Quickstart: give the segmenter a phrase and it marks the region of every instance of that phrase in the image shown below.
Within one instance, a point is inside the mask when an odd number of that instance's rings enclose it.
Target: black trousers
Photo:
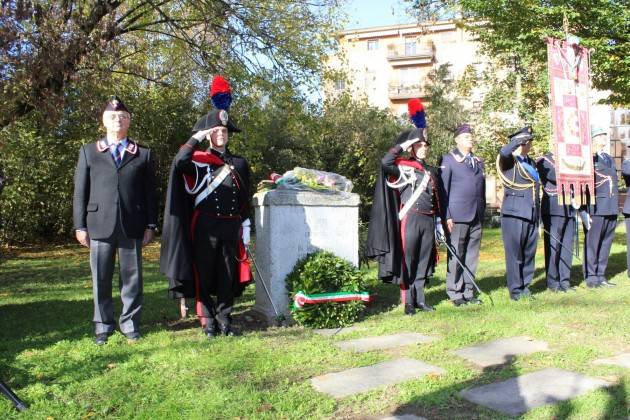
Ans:
[[[570,217],[547,215],[542,215],[543,226],[546,232],[543,233],[545,262],[546,279],[548,288],[553,289],[568,289],[570,286],[570,278],[573,254],[573,247],[575,227],[575,217]]]
[[[231,321],[231,313],[233,309],[237,268],[237,254],[238,234],[240,226],[240,220],[217,219],[202,214],[198,218],[194,228],[193,247],[193,255],[195,266],[196,312],[203,326],[214,319],[222,325],[229,325]],[[216,304],[215,302],[212,296],[216,296]]]
[[[459,259],[474,275],[476,271],[479,259],[480,246],[482,234],[482,225],[476,216],[475,219],[469,223],[454,223],[452,231],[448,234],[447,238],[451,247],[455,250]],[[471,299],[473,296],[473,286],[469,278],[465,273],[449,250],[446,280],[446,287],[448,296],[451,300],[464,299]]]
[[[400,288],[404,291],[403,298],[405,304],[409,304],[420,305],[425,303],[424,288],[427,278],[433,274],[435,263],[435,226],[433,216],[410,211],[401,222],[401,229],[403,244],[403,265],[402,269],[404,281]]]
[[[516,299],[522,294],[530,293],[528,287],[532,282],[535,269],[535,256],[538,236],[537,233],[538,225],[534,222],[516,217],[502,216],[501,220],[502,236],[504,246],[506,262],[506,274],[507,284],[511,298]]]
[[[612,244],[617,221],[617,215],[605,216],[601,216],[591,215],[592,221],[591,228],[585,232],[584,251],[584,266],[583,264],[585,282],[590,285],[598,284],[605,280],[605,273]]]
[[[630,277],[630,215],[625,215],[626,236],[627,248],[626,253],[627,251],[627,276]]]

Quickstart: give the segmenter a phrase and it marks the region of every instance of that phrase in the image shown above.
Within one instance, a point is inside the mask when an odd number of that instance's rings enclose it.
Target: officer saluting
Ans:
[[[555,157],[552,152],[548,152],[537,160],[537,169],[540,177],[543,194],[541,202],[541,214],[544,230],[544,248],[546,277],[548,290],[555,292],[561,292],[574,291],[570,284],[570,271],[572,264],[573,241],[576,225],[576,210],[570,202],[565,202],[565,196],[572,192],[558,191],[555,168]]]
[[[590,229],[585,229],[584,254],[584,276],[587,287],[615,286],[606,280],[605,273],[616,226],[618,211],[618,179],[614,159],[603,150],[609,145],[608,133],[601,127],[592,126],[591,131],[592,144],[595,150],[594,158],[595,186],[594,195],[590,190],[587,196],[587,208],[591,220]]]
[[[376,185],[369,229],[367,249],[368,256],[376,258],[379,263],[379,279],[400,285],[405,314],[412,315],[416,313],[416,309],[427,312],[435,309],[425,303],[424,286],[434,271],[436,257],[435,230],[437,229],[440,235],[444,234],[440,219],[436,168],[427,165],[425,160],[428,154],[430,144],[424,134],[426,125],[423,106],[418,99],[413,99],[408,104],[410,116],[417,128],[411,131],[404,131],[398,138],[395,145],[386,153],[381,162],[381,171]],[[411,155],[408,159],[401,156],[402,151],[408,151]]]
[[[478,265],[483,219],[486,205],[485,198],[485,187],[484,162],[472,153],[472,148],[474,143],[472,128],[467,124],[462,124],[454,131],[457,147],[447,154],[443,155],[440,166],[443,189],[443,200],[445,216],[447,224],[447,239],[452,247],[457,253],[457,257],[464,262],[468,269],[474,274]],[[448,270],[446,278],[447,294],[455,306],[459,306],[467,304],[481,304],[481,300],[474,297],[472,284],[457,263],[453,255],[449,251],[448,260]]]
[[[531,127],[526,127],[509,136],[510,142],[501,148],[497,161],[497,172],[503,183],[504,189],[504,197],[501,209],[501,220],[502,236],[505,250],[507,283],[511,299],[518,300],[524,297],[531,297],[531,293],[528,287],[532,281],[535,267],[535,258],[539,212],[539,177],[533,161],[528,155],[533,137]]]
[[[229,133],[240,131],[234,124],[227,111],[231,102],[231,90],[227,81],[218,75],[212,81],[212,100],[216,108],[198,120],[193,129],[194,134],[180,149],[173,161],[165,210],[160,267],[170,280],[170,294],[172,298],[195,297],[197,314],[204,332],[209,339],[219,334],[235,335],[231,317],[234,299],[252,279],[244,246],[249,244],[250,228],[249,210],[250,174],[248,164],[244,158],[232,154],[227,147]],[[200,144],[207,139],[210,147],[205,151],[198,150]]]

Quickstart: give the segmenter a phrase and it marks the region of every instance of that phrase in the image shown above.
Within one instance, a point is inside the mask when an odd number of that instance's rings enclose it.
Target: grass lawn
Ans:
[[[505,417],[459,398],[456,394],[466,387],[488,383],[548,367],[557,367],[609,380],[614,385],[564,403],[537,408],[522,416],[527,419],[624,419],[628,418],[630,371],[617,367],[592,364],[592,360],[630,351],[630,281],[626,276],[625,234],[620,223],[607,272],[617,288],[586,290],[576,261],[573,272],[576,294],[546,293],[541,239],[533,288],[537,300],[510,302],[505,285],[503,251],[499,230],[485,229],[477,283],[491,295],[496,305],[490,306],[487,296],[483,306],[454,308],[446,299],[444,256],[427,294],[428,303],[436,306],[437,312],[406,317],[398,303],[399,291],[393,286],[377,284],[374,263],[366,272],[374,281],[376,298],[359,330],[327,338],[300,327],[262,329],[247,321],[254,300],[252,286],[237,304],[236,323],[249,328],[242,337],[219,338],[210,342],[203,336],[193,317],[178,322],[178,305],[166,297],[167,280],[158,273],[158,245],[152,245],[145,253],[145,298],[142,341],[130,346],[119,332],[103,347],[93,345],[91,282],[86,251],[76,246],[54,247],[44,250],[20,250],[0,264],[0,376],[30,407],[23,415],[14,410],[7,399],[0,398],[0,418],[58,419],[63,418],[177,418],[200,419],[243,418],[375,418],[389,414],[413,413],[432,419],[500,419]],[[337,400],[312,390],[308,378],[322,374],[398,358],[411,357],[444,368],[448,373]],[[551,351],[518,358],[505,366],[481,370],[449,352],[460,347],[520,334],[548,342]],[[398,332],[417,332],[441,337],[433,343],[384,351],[353,353],[335,348],[334,341]]]

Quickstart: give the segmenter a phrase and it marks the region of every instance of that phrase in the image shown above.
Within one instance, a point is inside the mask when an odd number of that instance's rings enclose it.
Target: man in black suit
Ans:
[[[565,196],[568,196],[571,192],[558,191],[555,167],[555,157],[552,152],[548,152],[537,160],[537,169],[540,176],[543,195],[541,202],[541,216],[545,232],[543,237],[544,243],[545,266],[547,287],[551,292],[563,292],[574,291],[570,284],[570,272],[572,264],[573,240],[576,226],[575,222],[576,209],[572,206],[570,201],[565,202]]]
[[[618,178],[614,159],[605,150],[609,143],[608,133],[605,129],[593,126],[591,130],[592,143],[595,150],[594,159],[595,191],[587,193],[587,207],[590,218],[590,228],[585,230],[584,253],[584,276],[587,287],[594,288],[605,286],[616,286],[605,279],[605,273],[616,227],[618,212]]]
[[[93,282],[95,341],[97,345],[104,345],[115,330],[115,320],[113,314],[112,285],[115,257],[118,252],[120,271],[120,287],[122,310],[119,320],[120,329],[130,342],[137,341],[140,337],[139,326],[143,295],[141,248],[152,240],[157,223],[157,205],[154,166],[150,150],[139,145],[127,137],[131,115],[120,99],[113,97],[106,105],[102,120],[107,132],[106,137],[81,147],[75,174],[73,214],[76,239],[90,250],[90,262]]]
[[[501,209],[501,226],[505,252],[507,284],[512,301],[531,297],[529,286],[532,281],[535,268],[535,256],[538,237],[537,233],[539,220],[539,176],[535,168],[535,163],[528,155],[533,138],[532,127],[525,127],[510,136],[510,142],[501,148],[497,163],[497,172],[504,185],[504,197]]]
[[[471,127],[467,124],[461,124],[455,131],[455,139],[457,147],[447,154],[443,155],[440,165],[444,208],[447,226],[447,239],[453,249],[457,252],[457,256],[474,275],[478,264],[483,220],[485,209],[485,187],[484,162],[472,153],[472,148],[474,144]],[[472,284],[449,251],[446,281],[447,294],[455,306],[459,306],[467,304],[481,304],[481,300],[474,297]]]

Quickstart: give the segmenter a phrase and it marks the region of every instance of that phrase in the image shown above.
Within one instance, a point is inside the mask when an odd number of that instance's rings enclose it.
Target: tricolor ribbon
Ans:
[[[351,292],[336,292],[332,293],[308,294],[300,291],[295,294],[293,299],[294,303],[294,308],[297,309],[301,308],[306,304],[314,304],[332,302],[361,301],[368,302],[371,300],[369,292],[359,292],[355,293]]]

